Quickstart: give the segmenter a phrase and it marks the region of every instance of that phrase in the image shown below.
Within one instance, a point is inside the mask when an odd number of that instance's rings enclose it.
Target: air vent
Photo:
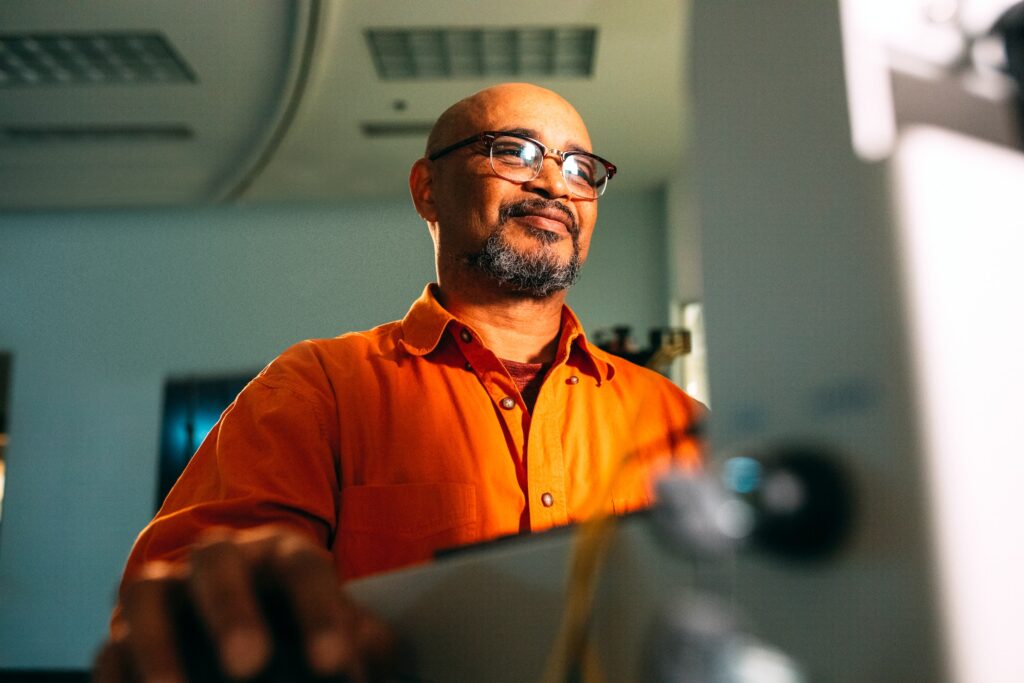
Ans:
[[[433,122],[365,122],[361,124],[362,134],[367,137],[419,137],[426,138],[433,126]]]
[[[46,33],[48,34],[0,35],[0,88],[70,85],[145,84],[195,82],[195,75],[164,37],[157,33],[126,33],[68,34]]]
[[[76,143],[101,142],[150,142],[183,141],[193,138],[193,132],[190,128],[180,125],[152,125],[150,126],[97,126],[79,127],[61,126],[32,127],[16,126],[0,127],[0,143],[5,144]]]
[[[379,77],[385,80],[435,80],[486,77],[539,77],[583,78],[592,76],[597,30],[591,27],[568,28],[504,28],[367,29],[366,40]]]

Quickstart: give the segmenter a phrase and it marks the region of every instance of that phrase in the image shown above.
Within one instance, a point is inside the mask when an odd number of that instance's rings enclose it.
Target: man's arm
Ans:
[[[336,527],[341,483],[338,449],[338,420],[333,393],[311,346],[302,343],[286,351],[251,382],[229,406],[203,442],[156,515],[139,536],[128,559],[124,574],[126,580],[135,576],[147,562],[160,561],[176,563],[184,560],[192,544],[210,527],[243,529],[272,524],[292,529],[326,549],[332,542]]]
[[[211,677],[244,678],[271,667],[295,676],[304,667],[317,674],[347,673],[359,680],[368,662],[388,648],[387,630],[344,598],[329,548],[336,529],[340,486],[337,440],[337,416],[331,391],[310,344],[301,344],[287,351],[246,387],[205,440],[154,519],[139,536],[128,561],[108,639],[97,660],[98,681],[149,680],[179,681]]]

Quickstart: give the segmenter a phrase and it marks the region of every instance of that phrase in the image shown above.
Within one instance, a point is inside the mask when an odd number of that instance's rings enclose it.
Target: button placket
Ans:
[[[524,427],[523,411],[518,410],[517,389],[498,360],[475,336],[467,327],[461,326],[452,330],[465,361],[464,368],[473,373],[486,393],[497,409],[497,418],[504,423],[504,428],[511,437],[515,450],[513,454],[521,463],[525,454],[526,434]]]
[[[528,440],[527,478],[531,502],[530,510],[531,526],[535,529],[544,529],[569,522],[566,492],[563,434],[567,408],[572,402],[575,389],[569,385],[568,376],[576,369],[568,366],[559,362],[551,369],[539,396],[531,417]]]
[[[480,382],[496,405],[501,408],[503,413],[515,410],[519,404],[516,398],[517,390],[514,384],[500,367],[500,363],[490,352],[478,345],[471,345],[463,348],[464,357],[468,358],[465,364],[466,369],[475,372]]]

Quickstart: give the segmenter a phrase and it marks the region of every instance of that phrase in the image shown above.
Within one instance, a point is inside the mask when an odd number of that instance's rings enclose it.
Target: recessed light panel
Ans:
[[[163,36],[157,33],[137,33],[67,34],[47,33],[43,34],[0,34],[0,88],[71,85],[142,84],[194,82],[195,75]]]
[[[595,28],[576,27],[572,28],[505,28],[367,29],[366,34],[368,46],[380,79],[434,80],[483,77],[542,76],[569,78],[584,78],[592,75],[597,32]]]

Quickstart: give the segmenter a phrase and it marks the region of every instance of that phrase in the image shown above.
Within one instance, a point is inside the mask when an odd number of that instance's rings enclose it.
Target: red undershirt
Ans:
[[[543,380],[550,363],[525,363],[502,359],[500,361],[505,367],[516,384],[522,398],[528,409],[532,413]]]

